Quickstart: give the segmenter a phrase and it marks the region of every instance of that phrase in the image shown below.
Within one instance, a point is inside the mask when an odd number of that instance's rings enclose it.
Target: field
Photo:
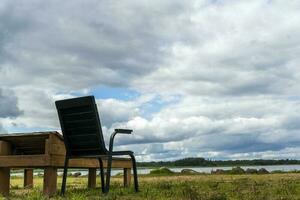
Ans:
[[[130,200],[134,199],[145,200],[154,200],[156,199],[163,200],[225,200],[293,200],[300,199],[300,174],[287,173],[287,174],[250,175],[176,175],[166,176],[162,175],[154,176],[140,176],[140,186],[141,192],[135,193],[132,188],[123,189],[122,184],[122,177],[113,177],[111,191],[107,196],[100,193],[100,188],[90,189],[86,189],[87,181],[87,177],[81,177],[77,178],[73,177],[68,177],[68,186],[65,199],[100,199],[112,200],[119,199]],[[41,195],[42,185],[42,177],[35,177],[34,182],[35,186],[34,189],[22,189],[23,178],[11,178],[11,192],[10,199],[28,199],[35,200],[46,199]],[[58,195],[50,199],[64,199]],[[61,180],[60,178],[58,187],[60,187]],[[101,185],[98,181],[97,186]]]

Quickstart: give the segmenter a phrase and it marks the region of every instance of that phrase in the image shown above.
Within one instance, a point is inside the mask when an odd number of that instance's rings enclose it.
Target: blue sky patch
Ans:
[[[97,99],[107,99],[112,98],[120,100],[131,100],[137,98],[140,94],[137,92],[131,89],[118,87],[112,87],[102,86],[91,90],[90,94],[94,95]]]

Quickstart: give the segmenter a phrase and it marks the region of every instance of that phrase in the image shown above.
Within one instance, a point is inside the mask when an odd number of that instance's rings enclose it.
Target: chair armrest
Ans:
[[[126,134],[131,134],[133,130],[129,129],[115,129],[116,134],[117,133]]]
[[[127,129],[115,129],[115,130],[112,134],[110,138],[109,149],[109,153],[112,153],[113,149],[114,137],[117,136],[115,135],[119,133],[124,134],[131,134],[133,130]]]

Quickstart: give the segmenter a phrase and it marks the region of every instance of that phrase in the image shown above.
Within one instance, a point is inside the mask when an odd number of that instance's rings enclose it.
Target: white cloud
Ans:
[[[98,110],[100,115],[101,121],[105,127],[110,127],[115,123],[121,122],[125,122],[131,119],[139,114],[139,106],[136,102],[128,101],[124,101],[113,99],[102,99],[104,100],[97,101],[98,105]]]
[[[183,13],[191,18],[180,31],[184,38],[176,41],[166,48],[170,53],[162,67],[151,73],[143,79],[137,79],[136,83],[140,88],[161,93],[191,95],[251,95],[268,94],[291,95],[300,90],[298,82],[300,75],[298,71],[299,59],[298,55],[300,41],[298,36],[300,31],[298,5],[291,3],[275,1],[270,3],[266,1],[242,1],[236,2],[229,1],[219,4],[202,4],[188,13]],[[175,81],[176,87],[172,86]]]
[[[170,154],[175,151],[174,158],[195,155],[202,155],[221,156],[226,159],[225,153],[227,152],[227,159],[232,154],[242,153],[246,152],[252,154],[256,152],[270,151],[274,152],[281,151],[286,148],[293,148],[299,144],[300,138],[297,133],[300,129],[295,122],[299,117],[299,103],[295,102],[290,102],[285,99],[281,99],[275,100],[271,98],[262,97],[238,98],[221,98],[217,101],[206,99],[191,97],[163,109],[148,120],[140,117],[136,117],[126,123],[116,124],[121,127],[128,127],[134,129],[133,136],[120,138],[118,144],[124,145],[133,144],[164,144],[165,148],[161,149],[164,154],[167,150],[170,159]],[[146,148],[148,153],[153,148]],[[293,126],[288,126],[285,124],[292,124]]]

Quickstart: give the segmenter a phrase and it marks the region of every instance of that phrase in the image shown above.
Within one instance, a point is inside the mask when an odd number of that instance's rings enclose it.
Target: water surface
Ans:
[[[253,169],[257,169],[264,168],[270,172],[277,170],[280,170],[286,172],[298,170],[300,171],[300,165],[269,165],[265,166],[240,166],[245,170],[249,168]],[[198,172],[205,173],[209,173],[213,170],[219,169],[228,170],[232,169],[232,167],[185,167],[171,168],[173,167],[169,168],[169,169],[175,172],[181,172],[182,169],[191,169]],[[138,174],[149,174],[152,169],[155,169],[153,168],[138,168]],[[80,170],[76,171],[70,171],[70,173],[75,174],[73,173],[80,172],[82,176],[83,175],[87,175],[89,171],[85,170]],[[112,176],[119,174],[117,173],[121,173],[124,171],[121,169],[113,169],[112,172]],[[10,175],[15,176],[23,176],[23,173],[13,173]],[[43,173],[44,172],[40,171],[38,172],[34,172],[34,175],[43,174]],[[60,176],[62,173],[60,170],[58,173]]]

